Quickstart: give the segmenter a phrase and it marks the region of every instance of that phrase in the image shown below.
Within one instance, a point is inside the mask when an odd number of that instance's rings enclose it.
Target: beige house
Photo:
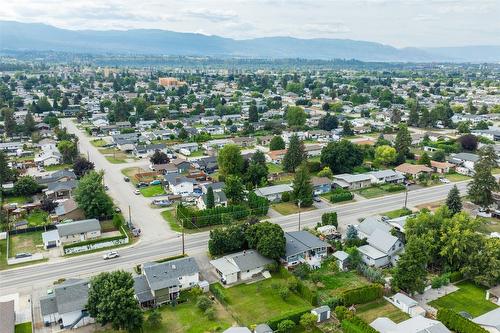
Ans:
[[[96,219],[86,219],[88,220],[83,220],[66,223],[63,223],[56,225],[61,244],[73,242],[78,242],[97,238],[101,236],[101,227],[99,221]]]
[[[425,173],[432,173],[433,171],[434,170],[424,165],[416,165],[408,163],[403,163],[395,168],[395,171],[397,171],[406,175],[412,176],[414,178],[418,178],[419,175]]]

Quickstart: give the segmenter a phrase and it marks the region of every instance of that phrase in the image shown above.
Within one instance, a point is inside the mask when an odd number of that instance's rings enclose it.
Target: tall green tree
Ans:
[[[134,281],[130,273],[122,271],[116,271],[101,273],[91,279],[88,295],[87,309],[91,317],[95,318],[96,321],[102,325],[110,324],[113,329],[118,330],[125,330],[129,332],[135,332],[141,329],[144,321],[143,314],[135,297],[134,287]]]
[[[286,115],[287,122],[289,126],[302,126],[305,124],[307,116],[304,110],[300,107],[294,106],[288,107]]]
[[[75,200],[80,208],[82,208],[87,218],[100,218],[113,216],[113,202],[106,192],[103,183],[103,172],[90,171],[81,178],[75,192]]]
[[[311,182],[311,178],[306,164],[302,163],[297,169],[294,179],[293,184],[293,193],[292,191],[293,198],[296,202],[298,204],[300,200],[301,207],[310,207],[313,203],[313,186]]]
[[[431,160],[427,152],[424,152],[420,157],[418,161],[418,164],[422,165],[431,166]]]
[[[8,108],[3,108],[1,113],[4,121],[4,126],[5,134],[8,136],[12,136],[16,133],[16,129],[17,125],[15,120],[14,117],[14,112],[12,109]]]
[[[400,124],[397,135],[396,134],[395,142],[394,147],[395,145],[396,150],[399,154],[403,154],[404,156],[408,156],[410,150],[409,150],[412,141],[411,136],[406,125],[407,124]]]
[[[259,117],[258,110],[256,106],[257,105],[252,104],[249,108],[249,122],[254,123],[259,121]]]
[[[297,135],[291,135],[290,141],[288,149],[283,159],[283,165],[284,169],[288,172],[294,172],[297,167],[306,159],[306,155],[304,151],[304,146],[303,142],[299,139]]]
[[[267,166],[264,153],[259,150],[257,150],[252,157],[244,174],[244,178],[246,182],[252,184],[252,186],[257,186],[261,184],[265,184],[267,182],[268,172],[269,174]]]
[[[349,173],[353,171],[353,168],[362,164],[364,157],[363,150],[358,146],[347,140],[342,140],[338,142],[330,142],[327,146],[322,149],[320,159],[322,164],[330,167],[331,171],[335,174],[342,173]]]
[[[277,135],[272,138],[269,145],[269,149],[272,151],[276,150],[280,150],[285,149],[285,142],[281,136]]]
[[[208,209],[213,208],[215,207],[215,203],[214,192],[212,186],[209,186],[207,190],[206,197],[206,208]]]
[[[416,292],[423,292],[427,284],[427,264],[429,260],[428,244],[429,240],[424,238],[412,238],[406,242],[405,251],[401,256],[394,271],[392,284],[410,294],[414,294]]]
[[[249,227],[245,233],[245,236],[249,247],[257,250],[261,254],[266,257],[277,260],[285,254],[286,242],[282,228],[277,224],[266,222],[260,222]]]
[[[473,203],[485,208],[490,206],[494,202],[492,192],[500,190],[500,187],[494,176],[492,174],[492,166],[490,161],[486,158],[481,158],[475,165],[474,169],[475,173],[472,181],[468,185],[468,194],[470,198]]]
[[[241,203],[245,199],[245,194],[244,190],[245,190],[243,183],[240,177],[235,175],[230,175],[225,178],[225,184],[223,190],[226,196],[230,203],[235,204]]]
[[[73,163],[76,158],[78,155],[78,151],[76,143],[68,140],[63,140],[58,143],[57,147],[61,154],[62,155],[63,163]]]
[[[240,175],[243,169],[243,165],[244,163],[243,158],[241,154],[239,146],[232,144],[228,144],[223,147],[219,152],[218,159],[219,170],[221,174],[225,176],[234,175]]]
[[[354,135],[354,134],[351,123],[350,124],[349,120],[345,120],[343,123],[342,131],[342,135],[345,136],[350,136]]]
[[[318,128],[323,130],[330,131],[337,128],[338,126],[338,120],[336,116],[329,113],[326,114],[326,115],[319,119],[318,124]]]
[[[453,214],[459,213],[462,209],[462,204],[459,191],[456,185],[454,185],[452,189],[449,192],[446,201],[446,205]]]
[[[25,135],[27,136],[31,136],[31,135],[35,130],[35,121],[31,113],[32,112],[28,112],[24,120],[24,124],[23,129]]]

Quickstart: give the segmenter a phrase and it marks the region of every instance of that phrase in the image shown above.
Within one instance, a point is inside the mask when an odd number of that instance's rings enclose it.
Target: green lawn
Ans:
[[[358,306],[356,308],[356,315],[357,315],[368,323],[370,323],[379,317],[386,317],[390,319],[396,323],[399,323],[410,318],[408,314],[404,313],[384,299],[383,298],[378,300]]]
[[[32,326],[31,322],[28,322],[24,323],[15,325],[15,333],[31,333],[32,331]]]
[[[44,259],[27,262],[12,265],[8,265],[7,262],[7,258],[6,254],[7,248],[7,241],[5,240],[0,240],[0,270],[4,270],[14,268],[31,265],[43,262],[47,262],[48,258],[44,258]]]
[[[266,163],[266,165],[268,169],[269,173],[279,173],[283,171],[283,168],[281,164],[270,163]]]
[[[165,194],[165,193],[164,189],[162,185],[151,185],[153,186],[144,187],[140,189],[141,194],[145,197],[151,197],[160,195]]]
[[[16,253],[25,252],[34,253],[43,251],[43,243],[41,235],[43,231],[37,231],[35,232],[31,232],[15,235],[10,236],[9,241],[10,241],[9,246],[9,257],[14,257]]]
[[[321,298],[322,297],[336,296],[347,290],[353,289],[370,284],[370,282],[363,277],[353,272],[335,272],[328,266],[336,264],[333,260],[330,264],[323,264],[321,268],[311,273],[317,276],[317,283],[313,283],[312,279],[308,282],[314,285],[318,290]]]
[[[429,303],[432,306],[436,308],[445,308],[450,309],[456,312],[465,311],[472,315],[473,317],[477,317],[498,307],[497,305],[485,299],[486,288],[481,286],[476,285],[468,281],[464,281],[456,285],[460,289]]]
[[[313,308],[310,304],[299,296],[291,292],[285,301],[279,295],[276,289],[276,285],[285,283],[288,275],[280,273],[284,275],[277,274],[273,275],[273,278],[250,284],[243,284],[226,289],[222,288],[228,303],[226,308],[238,322],[246,326],[263,323],[273,318],[289,312],[304,311]]]
[[[172,231],[182,232],[182,228],[177,222],[175,215],[175,208],[173,209],[166,210],[162,212],[161,213],[161,214],[165,221],[168,222],[169,225]]]
[[[126,160],[121,158],[117,158],[112,156],[105,156],[108,161],[113,164],[119,164],[126,163]]]
[[[200,157],[205,155],[203,149],[199,149],[199,150],[193,152],[188,156],[191,157]]]
[[[29,226],[41,226],[47,224],[47,219],[49,215],[48,213],[42,210],[37,209],[33,211],[25,218],[28,222]]]
[[[271,207],[279,213],[283,215],[286,215],[295,214],[299,212],[299,210],[298,206],[291,202],[284,202],[280,203],[274,204]],[[301,207],[300,209],[301,213],[303,212],[310,211],[316,209],[313,205],[309,207]]]
[[[480,226],[479,231],[484,233],[489,234],[492,232],[500,232],[500,220],[496,218],[479,218],[484,221],[484,224]]]
[[[386,212],[381,214],[382,215],[384,215],[392,219],[404,216],[409,215],[413,212],[412,211],[406,208],[402,208],[395,210]]]
[[[214,303],[214,308],[216,311],[216,317],[213,321],[208,319],[201,310],[197,308],[194,300],[189,300],[186,302],[173,307],[170,305],[165,305],[159,308],[162,318],[162,322],[160,327],[156,328],[151,327],[147,324],[147,320],[143,328],[143,332],[152,333],[162,333],[166,332],[173,333],[193,333],[216,332],[221,332],[235,324],[229,313],[218,303]],[[106,330],[96,332],[109,333],[122,333],[123,331]],[[149,313],[145,313],[146,320]]]
[[[14,196],[10,197],[5,197],[4,199],[4,203],[11,203],[24,204],[28,202],[29,201],[29,197],[21,196]]]
[[[455,173],[451,173],[453,174],[447,174],[446,173],[445,178],[452,182],[455,182],[467,180],[471,179],[472,178],[461,174]]]
[[[389,184],[383,184],[385,185],[378,186],[374,186],[358,190],[356,192],[360,195],[368,199],[373,198],[374,198],[397,193],[405,191],[403,187],[400,191],[387,191],[386,189],[393,185]]]
[[[56,171],[66,169],[70,169],[74,166],[71,164],[60,164],[56,165],[53,165],[45,167],[43,168],[47,171]]]
[[[98,147],[102,147],[107,144],[105,140],[101,139],[97,139],[95,140],[91,140],[90,142],[93,146]]]

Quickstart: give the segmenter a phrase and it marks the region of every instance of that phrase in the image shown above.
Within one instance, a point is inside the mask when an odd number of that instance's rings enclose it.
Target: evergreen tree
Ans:
[[[419,111],[418,102],[416,102],[412,104],[410,108],[409,119],[408,121],[411,126],[419,126],[419,120],[420,122],[419,115]]]
[[[345,120],[343,124],[342,135],[345,136],[350,136],[354,135],[354,133],[352,129],[352,127],[349,121],[347,120]]]
[[[298,168],[295,174],[293,185],[293,198],[298,204],[299,200],[301,203],[301,207],[310,207],[313,203],[313,187],[311,182],[311,178],[306,164],[302,163]]]
[[[431,160],[429,156],[426,152],[424,152],[418,161],[418,164],[422,165],[431,166]]]
[[[259,121],[259,116],[258,111],[256,105],[252,104],[249,109],[249,121],[250,123],[254,123]]]
[[[446,201],[446,205],[453,214],[459,213],[462,209],[462,204],[459,191],[456,185],[454,185],[452,189],[449,192]]]
[[[285,142],[281,136],[277,135],[272,138],[269,145],[269,149],[272,151],[276,150],[280,150],[285,149]]]
[[[35,130],[35,122],[31,112],[28,112],[25,118],[24,123],[23,129],[26,136],[30,136]]]
[[[303,142],[299,139],[297,135],[293,135],[290,139],[289,147],[283,159],[283,165],[284,169],[288,172],[294,172],[297,167],[306,159],[306,155],[304,151],[304,147]]]
[[[399,154],[403,154],[404,156],[408,156],[409,152],[409,149],[412,141],[411,136],[406,125],[407,124],[400,124],[399,129],[395,139],[395,146],[396,150]]]
[[[471,183],[469,183],[468,194],[471,199],[473,203],[485,208],[489,206],[494,202],[492,194],[493,191],[498,191],[500,187],[495,178],[492,174],[492,166],[490,162],[485,158],[481,158],[475,165],[474,169],[475,173],[473,179]]]
[[[330,131],[338,127],[338,120],[336,116],[334,114],[333,116],[329,113],[326,114],[326,115],[319,119],[318,126],[318,128],[323,130]]]
[[[65,111],[64,110],[68,108],[69,104],[69,100],[66,95],[65,97],[64,95],[63,101],[62,99],[61,110]]]
[[[207,190],[206,199],[206,207],[207,209],[214,208],[215,206],[215,201],[214,194],[212,186],[209,186]]]
[[[423,107],[421,111],[419,123],[420,127],[426,128],[427,127],[430,125],[430,114],[427,108]]]

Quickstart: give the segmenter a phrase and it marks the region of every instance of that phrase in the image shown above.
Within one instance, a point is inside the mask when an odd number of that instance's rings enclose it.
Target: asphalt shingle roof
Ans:
[[[152,263],[152,262],[144,264],[144,274],[151,289],[152,290],[158,290],[179,285],[179,277],[193,275],[199,272],[199,268],[194,258],[188,257],[161,263]]]

